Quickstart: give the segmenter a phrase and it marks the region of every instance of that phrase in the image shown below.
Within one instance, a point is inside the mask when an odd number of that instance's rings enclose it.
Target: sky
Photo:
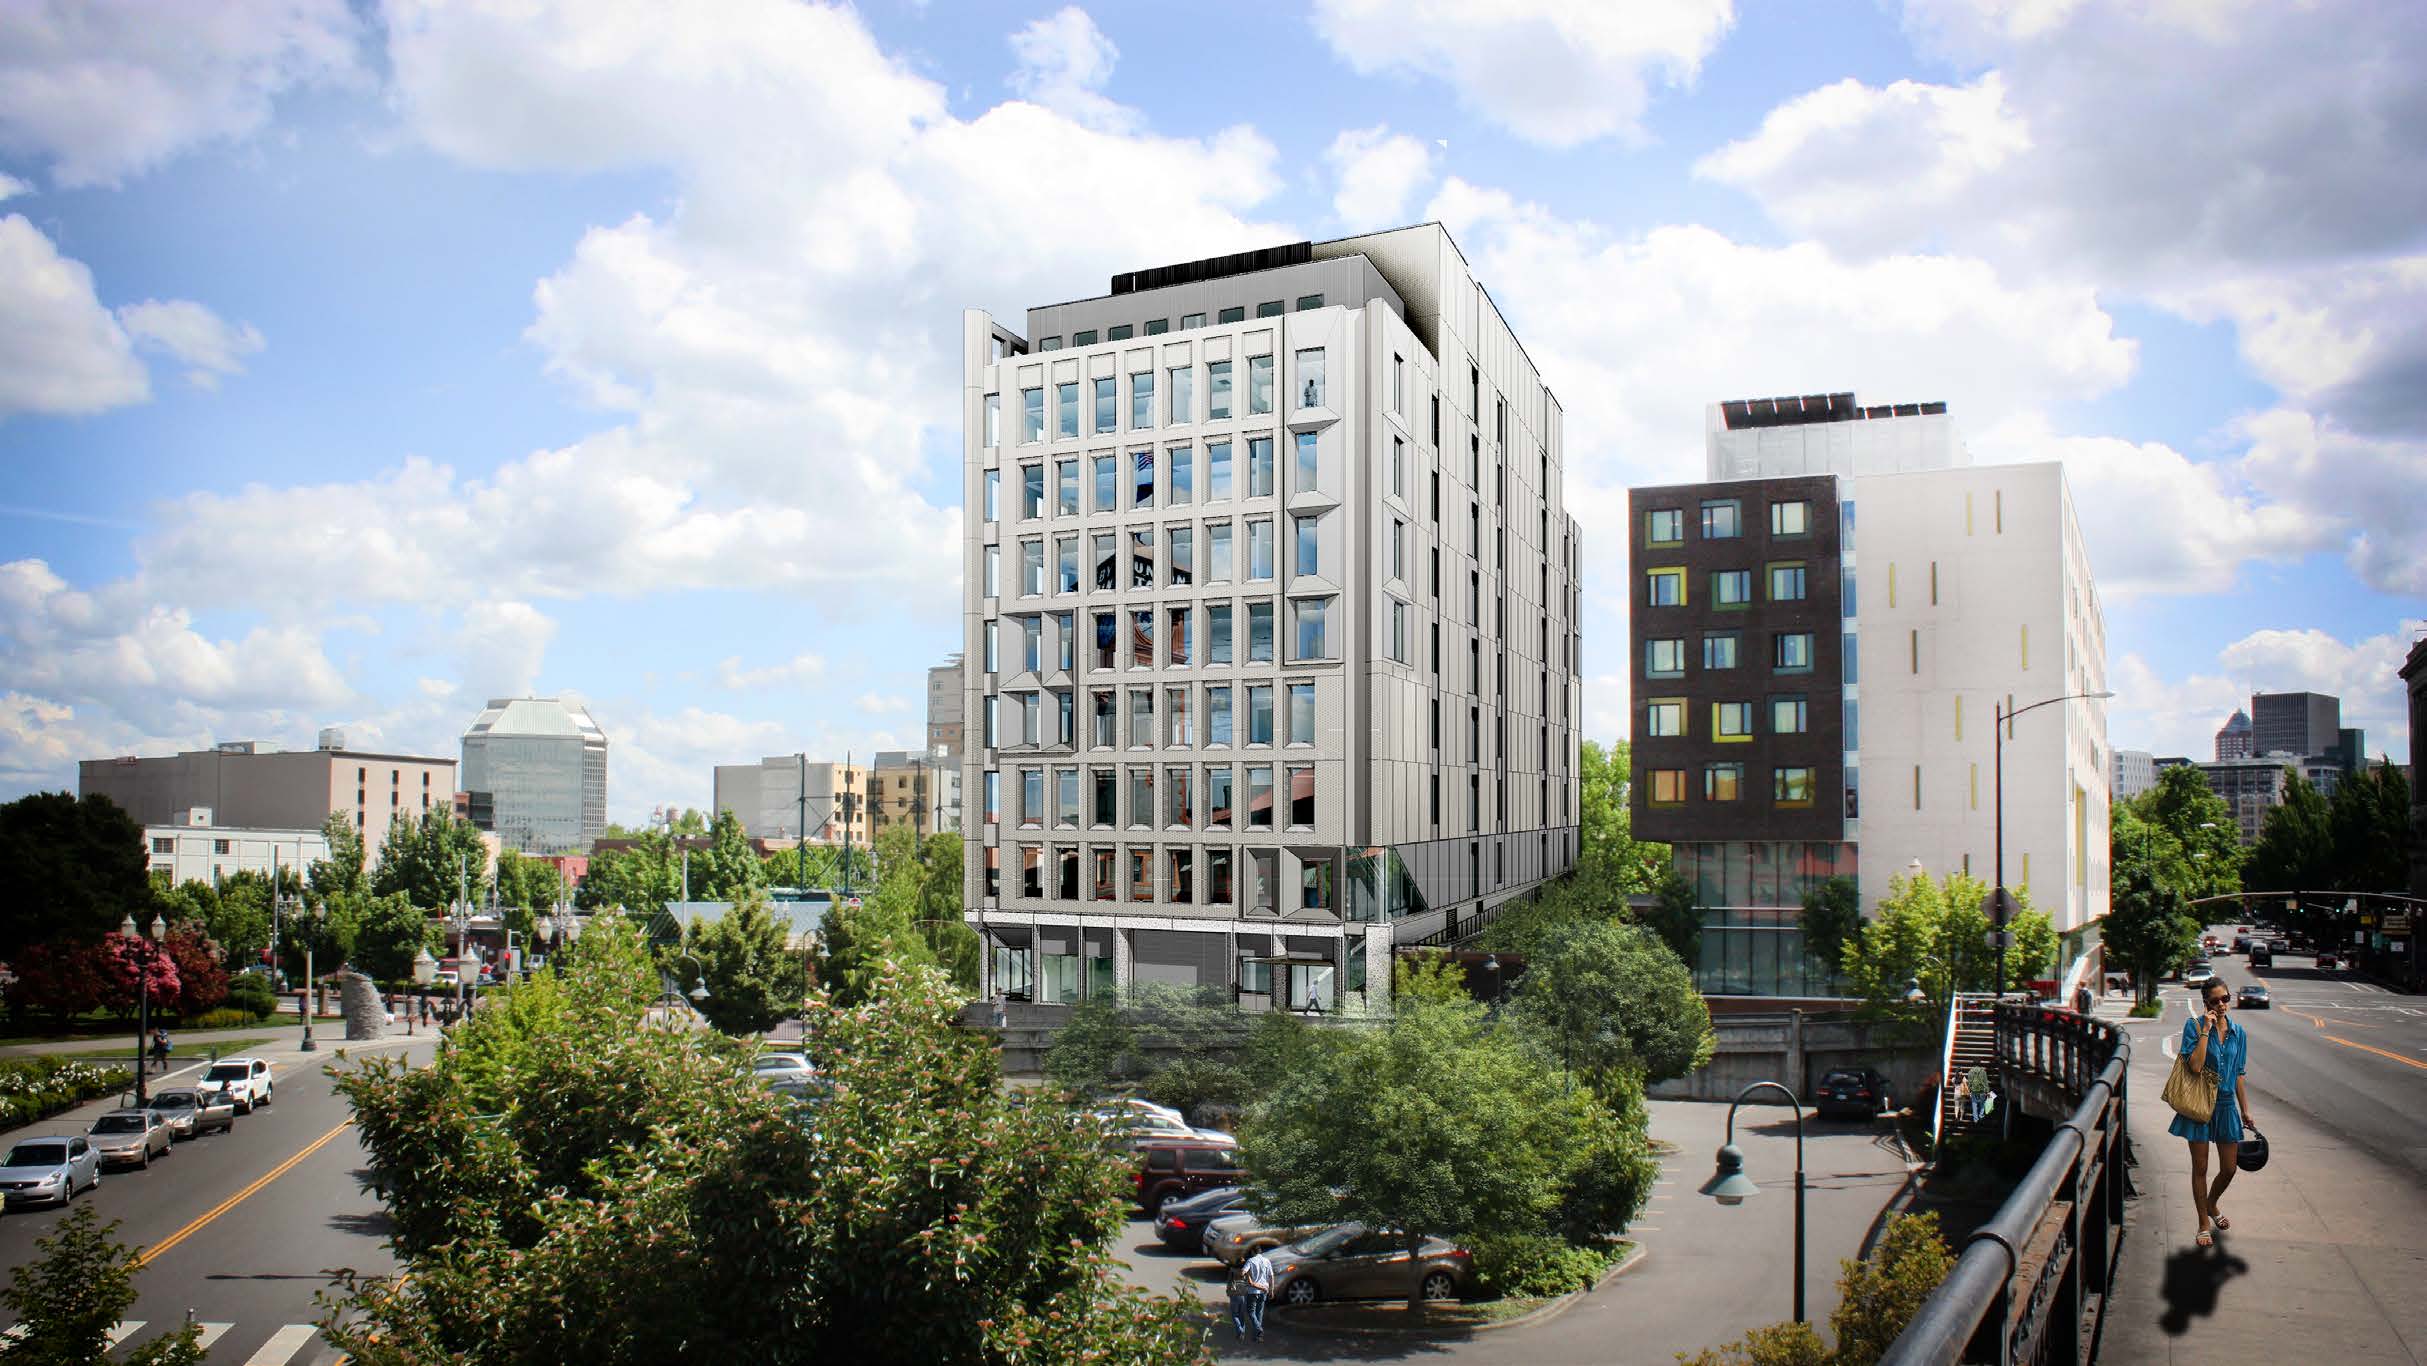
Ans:
[[[1446,223],[1564,406],[1569,502],[1585,533],[1586,735],[1625,736],[1625,488],[1701,477],[1703,405],[1724,398],[1855,390],[1865,403],[1947,400],[1978,462],[2064,461],[2109,628],[2112,745],[2196,756],[2253,689],[2335,692],[2373,751],[2407,755],[2398,664],[2427,619],[2427,90],[2427,7],[2403,0],[1627,0],[1314,0],[1310,7],[907,3],[228,0],[213,5],[0,0],[0,696],[0,795],[74,786],[76,760],[257,738],[303,748],[333,724],[357,747],[451,756],[485,698],[534,692],[582,699],[610,738],[610,815],[708,803],[712,764],[918,745],[927,668],[958,648],[960,316],[1101,293],[1113,272],[1432,219]]]

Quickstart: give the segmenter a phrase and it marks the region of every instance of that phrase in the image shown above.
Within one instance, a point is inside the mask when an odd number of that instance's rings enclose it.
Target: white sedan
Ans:
[[[803,1054],[795,1052],[774,1052],[762,1054],[753,1061],[753,1077],[763,1083],[772,1083],[782,1081],[807,1081],[816,1078],[816,1069]]]

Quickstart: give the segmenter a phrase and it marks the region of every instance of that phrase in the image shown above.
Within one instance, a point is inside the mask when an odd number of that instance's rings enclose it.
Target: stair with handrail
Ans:
[[[2003,1131],[2004,1117],[1996,1112],[2005,1103],[1998,1094],[1998,1060],[1996,1046],[1996,996],[1985,993],[1959,993],[1950,1004],[1943,1049],[1938,1105],[1933,1128],[1933,1153],[1951,1138]],[[1977,1074],[1978,1082],[1964,1090],[1969,1105],[1959,1105],[1959,1086]]]

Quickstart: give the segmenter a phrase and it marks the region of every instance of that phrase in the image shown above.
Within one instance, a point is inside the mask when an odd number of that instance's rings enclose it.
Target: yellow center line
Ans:
[[[133,1268],[140,1269],[268,1185],[336,1138],[355,1122],[351,1116],[269,1171],[159,1242],[143,1250],[134,1260]]]
[[[2324,1018],[2300,1012],[2291,1012],[2310,1020],[2315,1028],[2321,1031],[2321,1037],[2342,1046],[2377,1055],[2420,1070],[2427,1071],[2427,1063],[2380,1048],[2339,1037],[2333,1034],[2323,1033],[2325,1022]]]

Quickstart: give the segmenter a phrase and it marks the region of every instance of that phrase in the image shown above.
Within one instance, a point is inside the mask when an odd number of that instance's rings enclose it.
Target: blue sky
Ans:
[[[706,801],[712,763],[917,743],[925,667],[957,647],[958,313],[1085,296],[1118,270],[1434,217],[1447,222],[1566,406],[1572,506],[1586,530],[1589,732],[1624,734],[1622,490],[1697,475],[1702,404],[1723,397],[1853,388],[1872,401],[1948,399],[1980,460],[2065,460],[2108,615],[2114,744],[2191,754],[2251,688],[2333,690],[2378,750],[2406,745],[2392,669],[2426,616],[2427,90],[2399,62],[2427,38],[2419,6],[1985,0],[1825,3],[1318,0],[1311,8],[782,3],[476,6],[288,0],[172,8],[33,3],[0,10],[0,591],[0,791],[72,785],[76,758],[349,728],[357,743],[448,754],[486,695],[534,690],[582,696],[611,737],[614,814]]]

